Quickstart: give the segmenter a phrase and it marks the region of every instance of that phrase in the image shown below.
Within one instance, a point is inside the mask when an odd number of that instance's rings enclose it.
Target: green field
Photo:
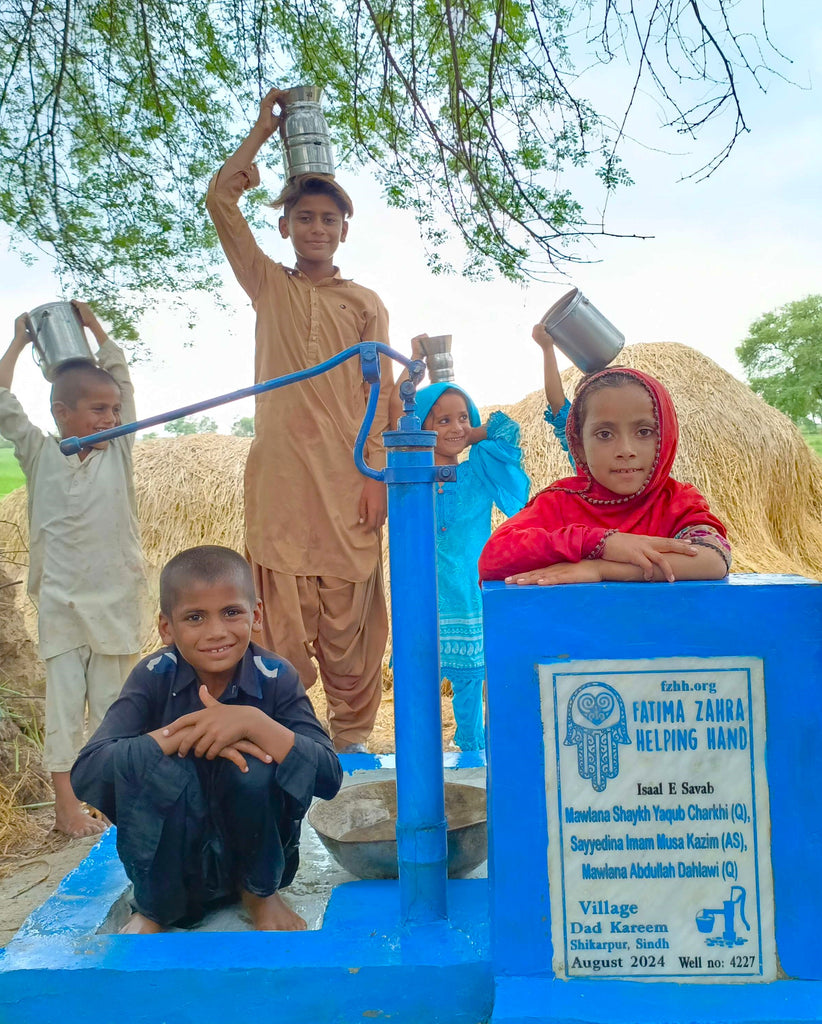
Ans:
[[[822,434],[816,434],[814,435],[804,435],[804,438],[807,443],[816,454],[822,457]]]
[[[24,477],[15,458],[11,448],[0,448],[0,499],[13,490],[20,486],[24,483]]]
[[[804,439],[810,448],[818,455],[822,458],[822,430],[814,429],[804,424],[799,427]]]

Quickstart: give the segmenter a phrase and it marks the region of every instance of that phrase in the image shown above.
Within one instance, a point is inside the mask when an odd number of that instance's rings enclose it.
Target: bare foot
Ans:
[[[107,826],[104,822],[91,816],[78,799],[71,786],[69,772],[52,772],[52,778],[55,795],[55,829],[74,839],[102,834]]]
[[[102,834],[106,829],[104,822],[89,815],[78,802],[77,808],[69,811],[57,812],[54,828],[72,838],[82,838]]]
[[[243,890],[241,896],[244,907],[249,911],[255,930],[291,931],[306,930],[307,926],[306,921],[287,905],[278,892],[266,897],[260,897]]]
[[[165,927],[157,923],[138,912],[134,912],[129,919],[120,930],[119,934],[157,934],[166,931]]]
[[[85,808],[90,816],[96,820],[102,822],[105,828],[111,827],[112,823],[100,810],[88,804],[84,804]]]

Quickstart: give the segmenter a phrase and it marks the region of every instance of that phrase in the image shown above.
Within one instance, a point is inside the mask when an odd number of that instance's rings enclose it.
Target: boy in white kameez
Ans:
[[[0,362],[0,434],[13,442],[16,457],[27,479],[30,536],[29,593],[38,608],[39,649],[46,666],[46,695],[44,765],[51,772],[55,793],[55,828],[74,838],[104,831],[104,824],[88,815],[72,790],[69,772],[83,743],[86,708],[92,733],[114,701],[139,654],[145,582],[137,519],[132,467],[133,434],[102,443],[67,457],[59,451],[59,437],[45,434],[31,422],[10,390],[17,358],[31,340],[25,313],[16,319],[14,339]],[[92,332],[99,346],[99,366],[80,360],[59,366],[52,386],[52,411],[61,437],[86,436],[135,419],[133,391],[124,354],[108,337],[87,303],[73,302],[84,325]]]

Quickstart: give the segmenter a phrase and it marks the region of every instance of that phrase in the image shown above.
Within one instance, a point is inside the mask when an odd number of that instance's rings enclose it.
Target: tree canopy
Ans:
[[[253,437],[255,433],[254,426],[254,416],[250,417],[239,417],[234,420],[231,430],[232,435],[243,437]]]
[[[164,431],[177,437],[186,436],[201,433],[215,433],[219,430],[216,420],[207,416],[203,416],[196,420],[190,417],[185,417],[167,422],[164,426]]]
[[[751,387],[769,403],[796,421],[808,418],[817,422],[822,421],[822,295],[811,295],[783,306],[762,316],[751,325],[748,336],[736,350]]]
[[[744,84],[764,88],[784,58],[770,44],[759,0],[441,0],[105,0],[0,0],[0,217],[25,249],[34,246],[55,256],[67,288],[97,295],[120,332],[129,326],[116,312],[136,312],[152,292],[214,288],[218,243],[203,210],[203,194],[210,175],[247,130],[268,87],[308,82],[322,86],[340,168],[367,166],[377,175],[389,204],[414,211],[433,271],[449,270],[446,241],[451,234],[465,241],[463,273],[476,276],[497,272],[514,280],[580,258],[573,244],[581,235],[606,233],[601,218],[589,216],[567,178],[595,183],[603,196],[631,181],[619,155],[637,95],[650,92],[671,131],[695,139],[709,122],[720,121],[722,140],[687,172],[709,174],[727,157],[746,125],[741,98]],[[586,70],[604,68],[614,77],[614,111],[598,111],[586,93]]]

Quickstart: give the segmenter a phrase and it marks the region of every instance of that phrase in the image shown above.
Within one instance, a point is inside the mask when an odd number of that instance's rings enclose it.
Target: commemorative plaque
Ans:
[[[765,767],[765,706],[762,661],[754,658],[576,662],[539,666],[542,712],[545,733],[548,860],[555,976],[565,978],[615,977],[639,980],[772,981],[776,976],[768,785]]]

